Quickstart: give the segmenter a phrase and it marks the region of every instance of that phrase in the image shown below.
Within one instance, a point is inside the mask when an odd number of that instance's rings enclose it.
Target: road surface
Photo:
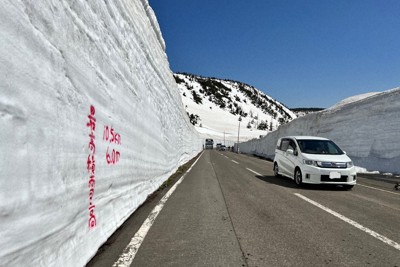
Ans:
[[[87,266],[113,266],[119,259],[130,256],[131,266],[392,266],[400,266],[400,191],[394,191],[392,183],[375,179],[359,177],[358,184],[349,192],[338,187],[312,186],[296,187],[291,179],[274,177],[272,163],[265,160],[225,151],[205,150],[191,170],[183,178],[150,226],[146,235],[140,244],[135,244],[134,250],[128,245],[165,192],[147,201],[101,249]]]

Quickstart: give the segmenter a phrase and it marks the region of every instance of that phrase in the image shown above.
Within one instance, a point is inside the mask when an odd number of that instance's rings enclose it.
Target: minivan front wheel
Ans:
[[[279,177],[280,176],[279,173],[279,168],[277,163],[275,163],[274,166],[274,173],[275,177]]]
[[[300,169],[298,167],[295,171],[295,173],[294,180],[297,186],[300,186],[302,183],[302,174]]]

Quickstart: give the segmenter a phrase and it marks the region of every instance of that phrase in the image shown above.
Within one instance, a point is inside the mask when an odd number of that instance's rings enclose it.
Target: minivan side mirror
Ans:
[[[296,150],[294,150],[290,148],[286,150],[286,153],[289,154],[296,156],[298,156],[298,151]]]

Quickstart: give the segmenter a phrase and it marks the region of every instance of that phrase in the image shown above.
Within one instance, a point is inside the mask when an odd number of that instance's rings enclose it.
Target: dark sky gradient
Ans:
[[[368,92],[381,91],[400,86],[400,1],[383,0],[377,1],[331,0],[312,0],[284,1],[250,0],[244,1],[210,0],[148,0],[157,16],[167,48],[167,53],[171,69],[175,72],[187,72],[207,76],[236,80],[252,85],[291,108],[300,107],[329,107],[347,97]]]

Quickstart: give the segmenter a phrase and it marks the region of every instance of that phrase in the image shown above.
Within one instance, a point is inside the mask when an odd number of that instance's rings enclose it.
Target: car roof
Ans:
[[[281,138],[290,138],[298,140],[329,140],[329,139],[321,137],[313,136],[286,136]]]

